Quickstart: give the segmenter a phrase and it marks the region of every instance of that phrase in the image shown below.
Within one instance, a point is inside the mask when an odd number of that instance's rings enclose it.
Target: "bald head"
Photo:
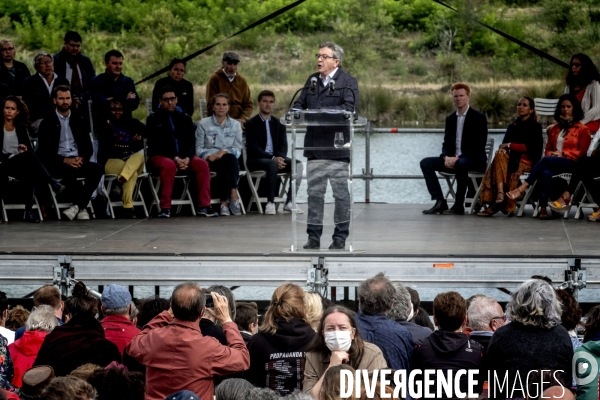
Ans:
[[[171,299],[171,307],[175,318],[186,321],[198,321],[201,317],[204,311],[205,303],[205,298],[202,289],[197,285],[193,283],[186,283],[178,285],[174,290]]]
[[[553,386],[545,390],[544,389],[542,396],[539,398],[554,399],[575,400],[575,397],[572,392],[568,389],[561,386]]]

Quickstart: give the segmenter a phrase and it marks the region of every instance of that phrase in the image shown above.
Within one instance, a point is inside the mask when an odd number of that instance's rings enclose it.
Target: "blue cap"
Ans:
[[[173,394],[168,396],[167,396],[165,400],[200,400],[199,396],[192,392],[187,390],[185,390]]]
[[[114,309],[121,308],[129,306],[132,300],[131,294],[129,292],[125,287],[116,284],[112,284],[105,288],[102,294],[101,299],[102,306],[106,309]]]

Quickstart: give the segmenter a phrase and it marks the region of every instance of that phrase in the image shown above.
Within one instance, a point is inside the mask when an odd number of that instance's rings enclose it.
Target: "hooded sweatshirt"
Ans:
[[[280,320],[276,322],[278,327],[276,333],[271,335],[263,332],[259,332],[253,336],[248,345],[250,356],[250,368],[243,376],[256,387],[265,387],[273,390],[281,396],[285,396],[292,393],[296,389],[301,390],[304,376],[306,350],[316,333],[306,321],[293,318],[288,321]]]
[[[446,378],[448,378],[449,371],[452,371],[452,382],[458,370],[480,370],[483,355],[481,345],[475,341],[470,339],[463,332],[453,332],[437,330],[429,336],[415,345],[415,350],[412,357],[412,370],[418,369],[423,370],[427,369],[442,370]],[[446,397],[446,392],[442,389],[441,396],[437,396],[437,379],[433,378],[433,385],[429,387],[429,393],[435,393],[437,398],[444,399],[456,397],[454,393]],[[460,380],[460,390],[464,393],[468,393],[468,374],[463,374]],[[478,382],[475,392],[480,393],[485,378],[480,373],[474,377]],[[423,382],[423,374],[420,377]],[[423,389],[425,394],[425,385]]]
[[[587,357],[591,356],[596,362],[596,366],[600,365],[600,334],[597,334],[592,340],[585,343],[576,350],[574,358],[576,359],[575,369],[577,377],[581,379],[588,378],[589,374],[595,372],[596,376],[587,384],[577,386],[577,400],[596,400],[600,397],[598,371],[594,371],[591,361],[592,360],[582,357],[585,352]]]
[[[20,388],[22,385],[22,377],[25,372],[31,368],[37,356],[39,350],[45,338],[49,333],[49,332],[38,330],[31,330],[25,332],[22,337],[7,347],[13,360],[14,374],[12,381],[13,385]]]

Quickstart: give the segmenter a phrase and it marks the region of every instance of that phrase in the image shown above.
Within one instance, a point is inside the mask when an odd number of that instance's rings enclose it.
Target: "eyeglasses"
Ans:
[[[225,60],[225,62],[229,65],[238,65],[239,61],[235,60]]]
[[[332,59],[335,57],[331,56],[322,54],[315,54],[316,59],[318,60],[319,58],[323,58],[323,60],[326,60],[330,58]]]
[[[170,102],[175,102],[177,98],[175,97],[171,97],[167,98],[161,98],[161,101],[169,103]]]
[[[15,50],[15,48],[13,47],[9,47],[11,48],[2,48],[1,51],[4,52],[10,52]]]

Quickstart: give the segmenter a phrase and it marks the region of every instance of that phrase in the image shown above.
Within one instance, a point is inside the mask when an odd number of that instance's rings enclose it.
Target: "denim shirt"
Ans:
[[[196,153],[198,157],[203,158],[216,153],[221,150],[225,150],[232,154],[238,159],[241,154],[243,143],[241,126],[239,122],[227,116],[225,127],[221,126],[217,121],[215,115],[201,119],[197,127],[195,135],[196,143]]]

